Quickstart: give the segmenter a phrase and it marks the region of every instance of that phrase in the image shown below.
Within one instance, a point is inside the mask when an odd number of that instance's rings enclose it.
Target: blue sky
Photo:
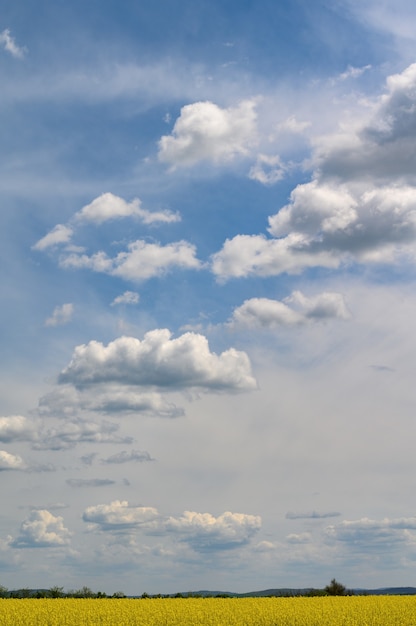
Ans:
[[[0,133],[0,220],[2,358],[0,364],[0,478],[3,486],[0,519],[0,583],[10,588],[58,585],[132,594],[204,589],[238,591],[285,586],[324,586],[334,576],[351,588],[415,584],[414,429],[416,178],[416,66],[413,58],[415,9],[410,2],[336,1],[156,2],[112,1],[16,3],[4,0],[0,26],[1,124]]]

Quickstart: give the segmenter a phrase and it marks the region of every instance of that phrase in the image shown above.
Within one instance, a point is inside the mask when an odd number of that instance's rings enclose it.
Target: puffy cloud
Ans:
[[[311,162],[315,169],[312,181],[297,186],[291,193],[290,202],[269,218],[269,232],[273,239],[260,235],[239,235],[225,242],[222,249],[212,257],[212,270],[221,280],[252,275],[269,276],[285,272],[295,273],[311,267],[337,268],[340,264],[354,261],[361,263],[394,263],[405,257],[415,260],[414,245],[416,238],[416,63],[401,73],[388,77],[386,92],[375,102],[367,120],[316,140]]]
[[[154,522],[158,520],[159,516],[157,509],[150,507],[135,506],[129,505],[128,501],[123,501],[117,500],[107,505],[99,505],[87,507],[83,515],[83,520],[91,525],[95,528],[104,531],[114,531],[127,532],[141,527],[144,528],[154,525]]]
[[[68,545],[70,541],[71,533],[64,525],[63,518],[52,514],[47,510],[36,510],[31,512],[27,520],[22,523],[19,536],[11,542],[11,546],[15,548],[38,548],[59,547]]]
[[[133,304],[137,304],[139,301],[140,297],[138,293],[137,292],[129,291],[125,291],[124,293],[118,296],[112,301],[111,306],[114,306],[122,304],[126,304],[128,305]]]
[[[111,193],[107,192],[96,198],[89,204],[85,206],[78,212],[74,216],[76,221],[83,222],[92,222],[98,224],[111,220],[129,217],[139,218],[145,224],[152,224],[158,222],[163,222],[168,223],[180,221],[179,214],[168,211],[151,212],[142,208],[141,202],[137,197],[130,202],[127,202],[122,198]]]
[[[209,513],[201,513],[186,511],[180,518],[169,517],[164,525],[165,529],[176,534],[185,542],[198,552],[204,552],[214,550],[220,550],[236,548],[248,543],[254,534],[261,529],[261,517],[246,514],[226,512],[216,518]]]
[[[294,274],[299,273],[306,267],[312,267],[317,265],[330,268],[336,268],[340,262],[329,252],[319,252],[308,249],[309,242],[307,237],[298,233],[292,233],[281,239],[269,239],[262,235],[238,235],[231,239],[227,239],[224,244],[222,250],[212,255],[212,270],[221,282],[233,277],[238,278],[252,275],[267,276],[272,276],[287,272]]]
[[[9,53],[15,58],[22,59],[25,53],[25,48],[19,47],[16,43],[14,39],[11,35],[9,29],[4,29],[0,34],[0,45]]]
[[[301,291],[296,291],[282,301],[265,298],[254,298],[246,300],[243,304],[234,310],[233,315],[228,325],[232,327],[243,327],[272,329],[284,326],[298,326],[313,321],[319,321],[331,319],[348,319],[350,315],[342,294],[331,292],[324,292],[313,297],[307,297]]]
[[[15,416],[0,417],[0,441],[5,443],[19,440],[26,441],[33,441],[36,437],[35,425],[24,416],[14,415]]]
[[[21,457],[17,455],[12,454],[4,450],[0,450],[0,471],[17,470],[22,470],[27,467],[25,463]]]
[[[122,464],[132,462],[145,462],[153,460],[149,453],[146,451],[131,450],[130,452],[122,451],[102,460],[101,462],[107,464]]]
[[[45,326],[58,326],[67,324],[72,318],[74,307],[72,303],[66,303],[62,305],[55,307],[51,317],[48,318],[45,322]]]
[[[218,355],[210,351],[207,339],[202,335],[188,332],[175,339],[171,339],[171,333],[166,329],[156,329],[145,334],[142,341],[133,337],[121,337],[105,346],[101,342],[94,341],[76,347],[71,362],[60,374],[59,383],[70,383],[79,388],[100,383],[118,383],[137,386],[151,386],[172,389],[196,388],[219,391],[223,390],[234,391],[250,390],[256,388],[256,383],[251,373],[250,361],[246,353],[238,351],[232,348]]]
[[[171,135],[162,137],[159,142],[159,159],[174,166],[191,166],[203,160],[218,162],[231,160],[237,156],[247,154],[250,147],[255,139],[256,129],[255,101],[242,101],[237,107],[223,109],[209,101],[192,103],[183,107],[180,116],[176,121]]]
[[[184,269],[199,269],[201,265],[196,256],[196,247],[185,241],[174,242],[164,246],[157,243],[148,243],[143,240],[138,240],[128,244],[128,251],[120,252],[115,258],[111,258],[101,251],[90,256],[83,254],[72,253],[61,257],[60,266],[64,268],[88,269],[118,277],[131,281],[142,281],[163,274],[173,267],[178,267]]]
[[[253,298],[246,301],[239,307],[234,310],[232,318],[229,324],[232,328],[240,326],[255,328],[266,328],[270,329],[282,326],[291,326],[300,324],[303,320],[302,316],[282,302],[265,298]]]
[[[58,224],[46,235],[37,242],[33,247],[34,250],[42,251],[48,248],[62,244],[68,243],[71,239],[74,231],[71,227],[63,224]]]

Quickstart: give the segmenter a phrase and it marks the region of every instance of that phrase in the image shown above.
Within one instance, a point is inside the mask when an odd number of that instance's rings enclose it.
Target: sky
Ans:
[[[323,587],[334,577],[348,587],[416,586],[415,434],[416,296],[416,123],[415,4],[407,0],[193,0],[120,1],[110,0],[3,0],[0,21],[0,165],[1,345],[0,376],[0,583],[10,589],[60,586],[136,595],[206,589],[239,592],[280,587]]]

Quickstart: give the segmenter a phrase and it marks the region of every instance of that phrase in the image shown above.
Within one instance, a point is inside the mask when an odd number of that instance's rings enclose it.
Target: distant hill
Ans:
[[[240,598],[247,597],[272,597],[301,596],[308,595],[315,591],[317,592],[321,590],[314,588],[272,588],[270,589],[240,593],[224,591],[202,590],[191,592],[181,592],[174,594],[166,594],[170,597],[178,596],[189,597],[197,596],[204,597],[214,597],[223,596]],[[416,595],[416,587],[385,587],[374,589],[355,588],[351,590],[354,595]]]

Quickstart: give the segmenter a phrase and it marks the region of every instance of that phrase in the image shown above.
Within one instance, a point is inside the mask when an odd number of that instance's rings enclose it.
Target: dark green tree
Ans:
[[[333,578],[330,583],[330,584],[325,587],[324,590],[328,595],[334,596],[338,596],[347,595],[347,590],[345,586],[340,583],[334,578]]]

